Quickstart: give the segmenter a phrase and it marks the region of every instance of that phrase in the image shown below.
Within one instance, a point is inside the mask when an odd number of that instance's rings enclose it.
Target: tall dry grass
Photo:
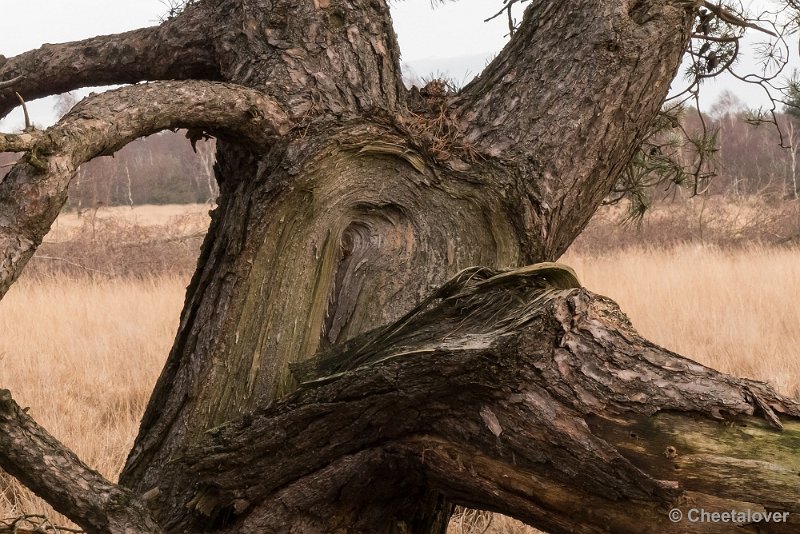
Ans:
[[[189,268],[188,264],[180,267],[181,276],[162,274],[141,276],[87,277],[83,267],[74,271],[31,269],[0,303],[0,387],[10,389],[20,404],[30,407],[33,417],[102,474],[115,480],[138,428],[138,422],[175,333]],[[662,345],[724,371],[770,382],[786,394],[796,394],[800,385],[800,309],[794,302],[800,291],[800,250],[762,247],[739,248],[734,251],[694,245],[678,245],[665,251],[636,247],[607,253],[586,250],[569,253],[561,260],[575,267],[585,287],[616,299],[643,335]],[[61,226],[62,235],[77,235],[80,245],[67,250],[76,263],[107,261],[115,273],[130,272],[112,257],[95,259],[82,252],[82,247],[112,241],[122,233],[133,239],[135,232],[111,222],[88,242],[85,220]],[[536,532],[508,518],[466,511],[455,517],[449,531],[454,534],[503,534]],[[26,513],[46,513],[58,521],[65,521],[11,479],[0,473],[0,518]],[[109,228],[109,236],[100,235]]]
[[[640,333],[651,341],[727,373],[769,382],[784,394],[797,395],[800,385],[800,307],[796,301],[800,296],[800,249],[754,247],[732,250],[694,245],[683,245],[664,251],[639,247],[602,255],[567,254],[562,260],[575,268],[583,285],[593,291],[613,298],[629,316]]]
[[[174,276],[146,280],[100,281],[57,278],[25,279],[12,287],[0,304],[0,387],[10,389],[19,405],[30,407],[30,414],[89,465],[111,479],[116,479],[137,431],[138,423],[177,328],[178,314],[183,298],[185,283]],[[52,511],[6,475],[0,473],[0,518],[27,513],[43,513],[52,515]]]

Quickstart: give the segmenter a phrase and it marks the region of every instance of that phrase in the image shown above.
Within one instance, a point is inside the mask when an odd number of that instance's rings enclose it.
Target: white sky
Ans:
[[[507,30],[505,18],[501,17],[487,24],[482,21],[502,5],[500,0],[462,0],[441,4],[432,10],[430,0],[407,0],[392,3],[392,12],[401,47],[403,63],[421,78],[435,73],[448,75],[457,81],[466,81],[480,71],[490,57],[502,48]],[[114,33],[156,24],[159,18],[167,9],[162,0],[29,0],[21,2],[4,0],[0,22],[0,53],[8,57],[39,46],[45,42],[56,43],[85,38],[96,35]],[[750,106],[756,107],[764,102],[756,90],[722,81],[709,88],[703,107],[708,106],[722,89],[729,87]],[[53,120],[52,99],[46,99],[29,105],[33,121],[40,125],[49,125]],[[21,113],[17,111],[0,123],[0,130],[8,131],[21,127]]]

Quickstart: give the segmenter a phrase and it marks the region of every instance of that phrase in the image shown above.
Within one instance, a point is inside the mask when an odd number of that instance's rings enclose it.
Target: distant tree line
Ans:
[[[743,102],[730,91],[725,91],[702,117],[706,127],[715,137],[716,152],[710,165],[715,175],[709,183],[708,193],[713,195],[746,196],[754,195],[788,199],[797,199],[800,192],[798,185],[798,153],[800,149],[800,116],[788,111],[774,114],[777,124],[761,123],[753,117],[761,114],[748,109]],[[701,128],[700,119],[696,113],[686,113],[687,130]]]
[[[197,155],[192,149],[183,131],[162,133],[138,140],[128,145],[111,157],[98,158],[83,166],[71,184],[67,209],[82,211],[103,206],[117,206],[147,204],[177,204],[213,202],[219,192],[213,176],[214,141],[201,141],[197,143]],[[0,165],[7,165],[16,158],[11,154],[0,154]],[[4,175],[9,167],[3,167],[0,175]]]
[[[210,203],[216,199],[218,191],[213,172],[215,148],[214,141],[199,141],[194,152],[183,131],[162,133],[135,141],[111,157],[98,158],[81,168],[70,188],[70,199],[66,209],[82,211],[103,206],[158,204]],[[800,157],[800,114],[791,109],[775,115],[781,130],[770,124],[753,125],[752,112],[733,93],[725,91],[701,119],[696,113],[688,112],[682,117],[686,131],[699,130],[705,122],[705,128],[715,136],[715,152],[710,165],[715,175],[708,185],[707,193],[712,195],[741,196],[759,195],[772,198],[797,199],[800,192]],[[16,156],[12,154],[0,154],[0,176],[4,175]],[[665,189],[663,193],[652,192],[652,200],[657,201],[675,196],[675,189]],[[67,110],[72,103],[68,98],[60,105]],[[687,153],[687,159],[694,155]]]

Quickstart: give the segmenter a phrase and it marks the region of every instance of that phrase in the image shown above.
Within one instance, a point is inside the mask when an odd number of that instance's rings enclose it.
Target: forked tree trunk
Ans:
[[[163,128],[188,127],[193,139],[206,130],[219,138],[216,171],[221,194],[182,312],[178,334],[113,497],[102,494],[92,503],[73,502],[21,467],[35,427],[9,400],[0,414],[0,424],[30,430],[0,443],[1,464],[86,528],[112,532],[125,522],[144,530],[151,519],[168,532],[284,532],[443,532],[453,503],[499,510],[555,532],[640,531],[643,520],[661,531],[683,531],[668,522],[664,510],[688,494],[707,507],[746,501],[719,473],[756,478],[753,468],[724,448],[721,422],[761,411],[776,425],[775,410],[796,418],[797,406],[760,385],[724,377],[640,340],[614,307],[575,287],[574,279],[557,267],[497,272],[557,258],[578,235],[611,187],[659,109],[685,48],[695,13],[693,3],[661,0],[533,2],[508,46],[475,81],[456,94],[436,84],[409,92],[402,86],[397,45],[386,3],[381,0],[204,0],[160,27],[33,51],[0,63],[0,77],[32,97],[92,83],[91,69],[69,69],[89,57],[105,65],[102,82],[186,78],[130,87],[87,99],[50,130],[0,138],[0,147],[27,153],[0,186],[0,295],[8,290],[65,201],[66,187],[78,164]],[[781,453],[776,469],[792,469],[791,439],[755,425],[756,439]],[[697,413],[708,440],[680,439],[671,433],[687,426],[686,413]],[[797,512],[795,504],[763,490],[751,504]],[[713,455],[725,468],[699,469],[697,455]],[[769,472],[791,495],[789,478]],[[0,91],[0,108],[10,109],[12,98]],[[96,510],[114,508],[103,523]],[[143,504],[153,516],[141,520]],[[744,458],[761,459],[752,449]]]

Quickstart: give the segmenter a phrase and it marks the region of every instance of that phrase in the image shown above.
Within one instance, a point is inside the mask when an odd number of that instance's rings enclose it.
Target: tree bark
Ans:
[[[183,312],[179,334],[144,418],[142,430],[121,479],[142,490],[160,479],[157,467],[202,432],[251,409],[260,397],[278,398],[295,388],[287,366],[360,333],[398,318],[457,271],[468,266],[514,267],[557,257],[576,236],[613,182],[664,98],[686,42],[692,14],[682,5],[645,2],[633,14],[650,13],[642,20],[603,1],[587,0],[567,5],[539,1],[528,8],[523,27],[481,78],[506,73],[513,58],[522,72],[530,57],[544,57],[563,47],[563,34],[541,26],[541,19],[565,27],[578,21],[607,20],[603,28],[569,40],[562,57],[579,57],[583,63],[607,65],[588,78],[577,72],[566,78],[554,67],[534,71],[535,82],[523,73],[503,91],[492,92],[492,105],[500,108],[527,99],[536,103],[556,88],[580,82],[585,90],[572,93],[557,91],[561,101],[546,101],[551,113],[571,117],[556,129],[572,138],[556,152],[556,133],[544,135],[548,122],[535,104],[519,109],[520,122],[511,125],[525,148],[494,154],[490,145],[505,127],[486,125],[474,112],[485,107],[478,84],[460,94],[417,98],[402,87],[396,44],[385,3],[274,4],[270,19],[255,20],[247,9],[236,14],[252,32],[238,36],[237,50],[263,50],[263,34],[269,36],[266,56],[236,56],[237,84],[257,84],[269,92],[279,82],[285,110],[303,124],[295,135],[260,155],[221,145],[217,170],[221,196]],[[307,96],[298,109],[295,99],[310,92],[315,120],[308,122]],[[333,91],[330,81],[348,80]],[[650,59],[655,45],[662,57]],[[278,43],[292,43],[285,52]],[[475,124],[470,132],[460,123]]]
[[[685,49],[696,12],[693,3],[663,0],[532,2],[512,40],[477,80],[455,94],[436,84],[410,92],[402,85],[398,47],[384,0],[203,0],[158,28],[41,49],[0,63],[0,116],[10,110],[13,90],[40,96],[98,82],[154,81],[89,98],[48,131],[0,136],[0,149],[27,152],[0,186],[0,297],[14,281],[66,200],[66,189],[79,164],[162,128],[189,127],[192,139],[207,131],[218,137],[216,174],[221,194],[185,302],[176,339],[153,394],[117,488],[144,496],[155,521],[167,531],[295,531],[443,532],[453,502],[501,511],[555,532],[643,531],[685,531],[669,521],[664,511],[688,497],[701,506],[754,506],[797,513],[793,477],[797,405],[759,384],[723,376],[644,342],[612,304],[577,288],[573,275],[556,266],[521,267],[557,258],[584,227],[623,169],[662,104]],[[760,449],[748,448],[743,461],[730,450],[729,424],[746,425],[754,443],[776,453],[768,462]],[[766,429],[755,413],[779,427],[777,412],[788,418],[782,432]],[[746,500],[740,481],[756,482],[755,500]],[[683,428],[703,428],[703,438],[674,434]],[[78,509],[63,513],[84,520]]]
[[[129,491],[105,480],[100,474],[86,466],[70,451],[35,423],[29,415],[14,402],[8,390],[0,390],[0,467],[17,478],[49,503],[57,510],[67,515],[80,526],[90,532],[105,533],[133,532],[158,533],[162,530],[153,519],[145,504]]]
[[[150,511],[167,532],[285,532],[289,524],[295,532],[380,532],[390,519],[411,518],[421,495],[437,492],[456,504],[485,508],[512,515],[549,532],[622,532],[729,532],[732,524],[672,522],[667,513],[670,508],[787,513],[786,521],[740,526],[743,532],[795,532],[800,519],[796,440],[800,434],[800,404],[775,394],[766,384],[726,376],[642,340],[614,302],[577,287],[573,275],[552,263],[502,273],[479,267],[462,273],[395,324],[372,331],[295,368],[301,387],[289,396],[208,431],[179,457],[162,466],[162,483],[148,490]]]

